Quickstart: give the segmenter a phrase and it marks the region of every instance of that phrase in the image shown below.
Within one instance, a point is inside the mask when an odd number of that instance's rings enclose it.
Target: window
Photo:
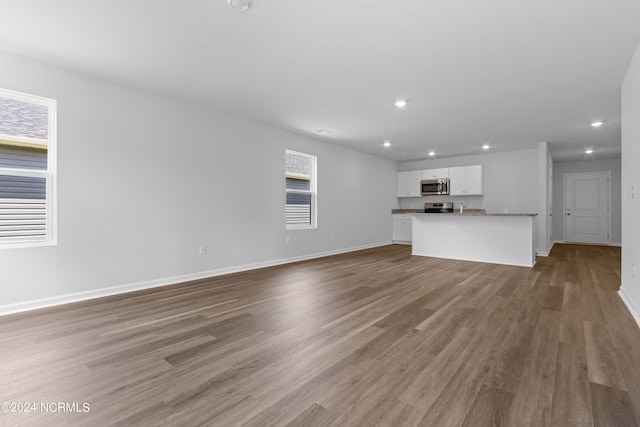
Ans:
[[[286,203],[285,212],[287,229],[294,229],[315,228],[317,207],[316,200],[316,156],[287,150],[285,157],[285,179]]]
[[[32,246],[55,243],[55,147],[56,125],[56,101],[49,99],[0,89],[0,248]]]

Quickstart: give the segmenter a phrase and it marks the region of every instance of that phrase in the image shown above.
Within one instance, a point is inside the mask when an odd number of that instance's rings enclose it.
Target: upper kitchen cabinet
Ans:
[[[470,166],[449,168],[450,188],[450,196],[471,195],[483,195],[483,184],[482,165],[474,165]]]
[[[405,172],[397,172],[397,197],[421,197],[420,188],[420,182],[422,178],[422,171],[409,171]]]
[[[434,169],[422,170],[422,180],[437,179],[449,178],[449,169],[447,168],[441,168],[437,169]]]

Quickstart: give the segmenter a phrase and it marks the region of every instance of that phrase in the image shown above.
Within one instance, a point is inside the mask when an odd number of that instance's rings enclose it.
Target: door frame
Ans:
[[[611,245],[611,171],[591,171],[587,172],[572,172],[563,174],[563,210],[562,214],[563,218],[563,234],[564,242],[567,242],[567,234],[566,213],[567,197],[566,188],[568,176],[573,176],[597,174],[606,174],[607,178],[607,188],[608,194],[607,207],[608,205],[607,214],[607,245]]]

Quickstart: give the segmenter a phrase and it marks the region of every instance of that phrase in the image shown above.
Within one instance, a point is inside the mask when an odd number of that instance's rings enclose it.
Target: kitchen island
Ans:
[[[535,263],[534,237],[534,221],[536,214],[446,213],[417,213],[413,215],[412,234],[412,254],[414,255],[512,265],[532,267]]]

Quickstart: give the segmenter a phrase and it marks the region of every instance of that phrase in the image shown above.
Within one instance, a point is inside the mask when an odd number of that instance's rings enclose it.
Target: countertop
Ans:
[[[537,216],[537,213],[492,213],[470,212],[465,212],[461,214],[459,212],[449,213],[423,213],[425,212],[419,213],[417,212],[413,215],[426,216]]]
[[[443,216],[441,215],[450,216],[537,216],[537,213],[488,213],[483,209],[465,209],[461,215],[458,210],[454,210],[454,212],[450,213],[425,213],[423,209],[392,209],[392,214],[415,214],[427,216]]]
[[[392,214],[424,214],[426,210],[422,209],[392,209]],[[464,210],[464,214],[485,214],[485,209],[474,209],[470,208]],[[454,211],[455,214],[458,211]]]

